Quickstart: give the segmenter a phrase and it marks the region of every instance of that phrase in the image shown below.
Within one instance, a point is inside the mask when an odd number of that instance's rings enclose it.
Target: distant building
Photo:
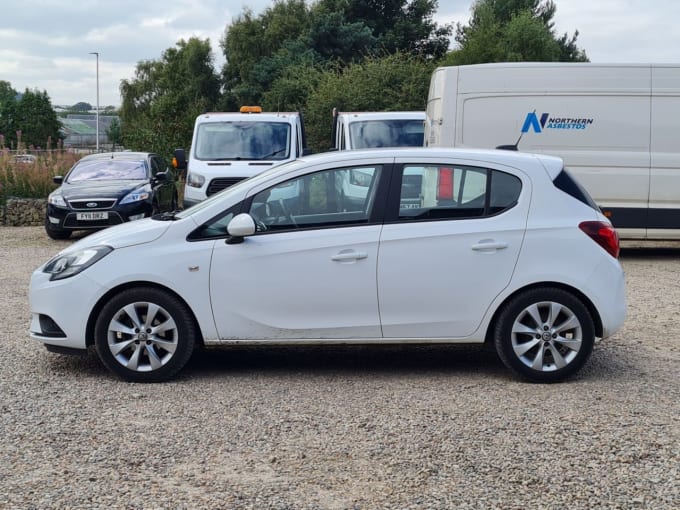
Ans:
[[[70,114],[65,118],[60,119],[63,125],[62,132],[65,136],[64,143],[64,147],[93,147],[97,145],[96,141],[96,114]],[[107,133],[112,121],[120,118],[117,116],[99,114],[99,146],[110,144]]]

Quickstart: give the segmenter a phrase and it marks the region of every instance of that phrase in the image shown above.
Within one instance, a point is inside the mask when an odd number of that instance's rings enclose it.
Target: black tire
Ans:
[[[68,239],[71,235],[71,230],[67,230],[59,228],[54,226],[50,223],[49,218],[45,217],[45,230],[47,234],[51,239],[58,240],[63,240]]]
[[[505,305],[498,318],[494,332],[494,341],[497,353],[505,365],[513,372],[523,378],[533,382],[548,383],[561,381],[577,372],[587,361],[592,351],[595,338],[594,322],[588,309],[579,298],[567,291],[557,288],[539,288],[526,291],[514,297]]]
[[[150,287],[141,287],[122,291],[111,299],[101,311],[95,325],[95,347],[100,359],[107,368],[126,381],[135,382],[159,382],[172,378],[186,365],[194,349],[197,334],[192,314],[179,298],[163,290]],[[151,317],[148,310],[152,310]]]

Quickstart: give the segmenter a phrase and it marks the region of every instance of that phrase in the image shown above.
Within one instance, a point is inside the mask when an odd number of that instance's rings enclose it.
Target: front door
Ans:
[[[326,170],[290,180],[256,194],[248,204],[247,211],[256,221],[259,231],[239,244],[216,243],[211,264],[210,286],[213,311],[219,337],[223,340],[270,340],[291,339],[377,338],[381,337],[376,286],[376,269],[381,223],[370,221],[373,200],[381,172],[380,165],[357,168],[347,168]],[[349,206],[342,199],[343,183],[347,180],[363,186],[363,201],[358,194]]]

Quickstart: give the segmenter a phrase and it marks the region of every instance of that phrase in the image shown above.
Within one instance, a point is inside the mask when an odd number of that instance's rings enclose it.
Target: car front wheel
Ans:
[[[192,315],[183,302],[174,295],[156,288],[145,287],[125,290],[115,296],[103,307],[95,324],[95,347],[100,358],[106,367],[125,380],[133,382],[157,382],[169,379],[178,373],[188,361],[193,351],[197,339]]]
[[[582,301],[570,292],[557,288],[540,288],[530,290],[518,295],[508,302],[502,311],[496,324],[494,335],[495,346],[499,356],[506,366],[519,376],[534,382],[556,382],[571,376],[583,366],[591,354],[595,340],[594,323],[589,311]]]

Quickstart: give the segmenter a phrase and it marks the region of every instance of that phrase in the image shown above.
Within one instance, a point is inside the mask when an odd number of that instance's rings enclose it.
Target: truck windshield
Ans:
[[[195,143],[195,157],[200,160],[283,160],[289,158],[290,152],[291,129],[290,124],[282,122],[236,121],[229,121],[225,122],[213,122],[200,124],[197,131]]]
[[[392,120],[376,120],[352,122],[349,126],[351,143],[351,147],[355,149],[383,147],[392,147],[423,146],[424,132],[424,122],[420,119],[394,119]]]

